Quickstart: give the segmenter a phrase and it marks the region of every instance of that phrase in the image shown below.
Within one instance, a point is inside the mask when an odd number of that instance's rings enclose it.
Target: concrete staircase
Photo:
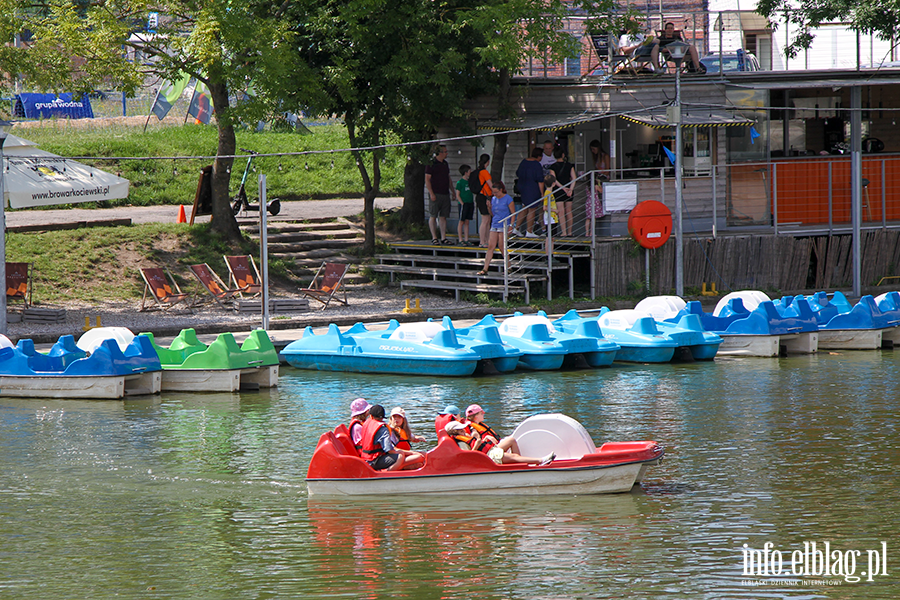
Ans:
[[[345,278],[346,283],[363,283],[369,280],[358,272],[355,266],[360,261],[346,250],[362,246],[364,242],[364,232],[362,228],[343,218],[318,218],[306,219],[301,222],[281,219],[277,216],[267,219],[268,229],[267,241],[269,256],[293,260],[294,264],[300,268],[296,273],[302,277],[312,277],[323,262],[348,263],[353,265]],[[248,233],[252,239],[259,242],[259,226],[256,218],[238,218],[238,222],[244,232]]]

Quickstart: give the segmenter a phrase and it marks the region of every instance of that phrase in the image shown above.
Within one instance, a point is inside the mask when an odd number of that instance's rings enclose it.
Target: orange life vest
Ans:
[[[353,436],[354,428],[362,428],[363,422],[356,418],[353,418],[350,423],[348,430],[350,437],[352,443],[354,438]],[[359,442],[353,442],[358,452],[361,448],[361,437]]]
[[[451,414],[441,414],[436,417],[435,421],[436,433],[440,436],[442,432],[446,432],[445,428],[447,424],[453,421],[458,420]]]
[[[451,435],[452,439],[457,442],[461,442],[467,445],[470,449],[474,450],[473,445],[475,442],[475,438],[476,437],[462,433]]]
[[[488,426],[483,423],[477,423],[470,421],[466,425],[475,430],[482,437],[483,441],[476,450],[486,453],[496,444],[490,441],[484,440],[487,435],[492,436],[499,441],[500,437]]]
[[[397,443],[395,444],[395,448],[400,449],[407,450],[411,450],[410,440],[404,428],[398,428],[396,429],[391,427],[390,429],[392,433],[396,435],[398,439]]]
[[[360,453],[361,458],[369,462],[373,461],[382,455],[386,454],[381,445],[375,442],[376,435],[382,427],[388,428],[386,424],[373,418],[368,418],[363,425]]]

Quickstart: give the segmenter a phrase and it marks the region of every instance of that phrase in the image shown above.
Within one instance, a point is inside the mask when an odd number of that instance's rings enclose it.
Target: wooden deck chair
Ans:
[[[32,286],[32,279],[31,275],[32,267],[32,263],[6,262],[6,287],[7,303],[14,301],[22,301],[25,309],[31,306]]]
[[[191,271],[218,304],[224,308],[231,308],[233,303],[234,298],[240,294],[241,290],[237,288],[231,289],[227,288],[225,284],[213,270],[205,263],[190,266]]]
[[[346,306],[348,303],[346,295],[346,291],[342,289],[342,282],[348,268],[347,264],[326,262],[321,265],[309,287],[299,290],[302,294],[323,304],[322,310],[326,309],[331,300],[338,302]],[[343,299],[337,297],[338,290],[342,291]]]
[[[261,277],[252,256],[247,255],[243,256],[224,256],[229,272],[229,285],[239,290],[238,296],[244,299],[244,293],[249,294],[251,298],[260,295],[262,290]]]
[[[181,291],[168,269],[156,268],[140,268],[141,274],[145,282],[145,287],[140,311],[156,309],[167,310],[182,303],[190,312],[190,295]],[[146,306],[148,291],[155,301],[155,305]],[[168,282],[166,277],[168,274]]]

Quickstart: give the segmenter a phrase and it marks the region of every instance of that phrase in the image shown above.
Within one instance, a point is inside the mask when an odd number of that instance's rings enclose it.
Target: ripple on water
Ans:
[[[896,537],[900,493],[892,483],[900,460],[897,437],[900,353],[840,353],[772,360],[729,359],[693,365],[627,365],[598,370],[439,380],[412,377],[314,373],[285,368],[277,390],[241,394],[165,395],[153,399],[106,402],[6,400],[0,410],[0,555],[17,573],[0,584],[11,597],[144,595],[151,587],[155,597],[471,597],[489,589],[498,597],[547,598],[633,596],[661,598],[836,598],[834,587],[743,586],[742,545],[760,549],[767,541],[789,552],[808,542],[830,540],[843,549],[868,550]],[[447,403],[483,405],[489,423],[506,434],[522,419],[537,412],[562,412],[582,421],[596,442],[654,438],[667,448],[666,460],[648,472],[643,488],[628,494],[596,497],[498,498],[481,489],[469,497],[333,499],[307,498],[304,481],[306,466],[321,432],[346,419],[348,403],[357,396],[406,409],[414,430],[434,442],[434,414]],[[837,587],[841,598],[893,598],[887,586],[870,583]]]

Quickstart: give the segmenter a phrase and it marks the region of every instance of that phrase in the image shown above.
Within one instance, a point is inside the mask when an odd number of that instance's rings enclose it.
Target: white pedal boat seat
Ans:
[[[530,417],[522,422],[513,433],[522,455],[538,457],[544,456],[550,452],[555,452],[557,459],[579,459],[586,454],[595,453],[597,449],[589,434],[579,422],[563,414],[543,414]]]
[[[395,340],[401,340],[419,343],[424,343],[429,341],[439,334],[445,328],[441,322],[421,322],[400,324],[391,334],[388,339]]]
[[[764,292],[753,290],[743,290],[730,293],[723,297],[716,305],[713,315],[718,317],[724,308],[732,298],[740,298],[745,308],[751,312],[762,302],[771,300]]]
[[[124,352],[126,348],[130,345],[135,336],[133,332],[127,328],[123,327],[101,327],[91,329],[82,335],[79,339],[76,345],[79,349],[92,354],[100,345],[104,340],[109,339],[115,340],[120,350]]]
[[[686,303],[680,296],[667,295],[669,296],[654,296],[646,298],[637,303],[634,310],[646,313],[659,322],[675,317],[680,311],[686,307]]]
[[[554,335],[557,331],[552,322],[547,317],[538,315],[519,315],[505,319],[500,325],[499,331],[502,335],[519,338],[521,339],[530,326],[535,325],[545,325],[550,335]]]

